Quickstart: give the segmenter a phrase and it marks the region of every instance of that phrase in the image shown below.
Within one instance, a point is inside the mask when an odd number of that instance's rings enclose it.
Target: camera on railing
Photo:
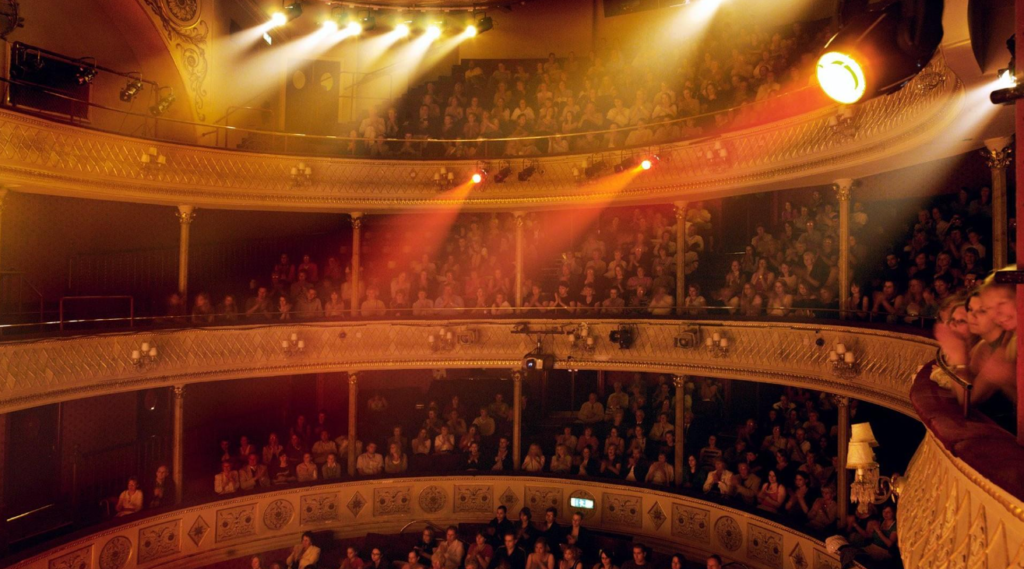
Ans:
[[[685,349],[693,349],[700,346],[700,332],[699,328],[694,327],[685,329],[674,339],[674,344],[676,348]]]
[[[480,335],[478,330],[472,329],[465,329],[457,333],[457,340],[460,345],[469,345],[477,343],[479,340]]]

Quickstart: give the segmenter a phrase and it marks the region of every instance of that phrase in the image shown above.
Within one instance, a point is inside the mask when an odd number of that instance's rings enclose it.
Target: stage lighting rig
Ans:
[[[119,97],[122,102],[130,103],[143,90],[144,85],[140,77],[132,76],[130,74],[126,85],[120,90]]]
[[[495,183],[503,183],[511,175],[512,169],[509,162],[504,160],[499,162],[499,168],[495,174],[493,179]]]
[[[488,176],[488,172],[485,163],[477,163],[475,169],[471,172],[470,176],[470,180],[473,184],[477,185],[481,184],[487,180]]]
[[[172,88],[168,87],[161,87],[158,93],[158,101],[150,107],[151,114],[158,117],[164,114],[169,109],[176,99]],[[159,95],[159,93],[163,93],[165,91],[167,93],[163,95]]]
[[[993,104],[1000,105],[1005,105],[1014,103],[1018,99],[1024,97],[1024,85],[1021,85],[1018,80],[1015,62],[1015,34],[1007,40],[1006,45],[1011,55],[1008,66],[999,70],[999,84],[1002,88],[992,92],[990,95],[990,100]]]
[[[518,180],[521,182],[527,182],[533,175],[539,171],[539,163],[535,160],[528,160],[524,162],[524,167],[518,174]]]
[[[943,37],[942,18],[944,0],[897,0],[875,9],[866,9],[850,18],[849,22],[827,43],[818,61],[817,76],[820,86],[829,97],[840,103],[848,104],[897,91],[922,70],[932,58]]]
[[[493,19],[484,13],[475,13],[473,16],[475,22],[474,26],[475,30],[475,35],[485,33],[493,28]]]
[[[87,60],[92,60],[91,64],[82,64],[76,72],[76,81],[78,85],[85,85],[93,82],[97,74],[95,59],[90,57],[80,59],[83,63]]]
[[[301,2],[296,1],[289,4],[284,5],[281,13],[284,15],[286,22],[290,22],[301,16],[303,11]]]
[[[609,340],[613,343],[617,344],[621,350],[625,350],[631,348],[635,339],[634,330],[632,326],[625,324],[620,324],[618,328],[609,333]]]

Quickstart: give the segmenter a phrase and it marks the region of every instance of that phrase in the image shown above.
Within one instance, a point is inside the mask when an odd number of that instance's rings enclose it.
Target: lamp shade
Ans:
[[[873,447],[877,447],[878,443],[873,433],[870,423],[865,422],[851,425],[851,436],[850,443],[865,443]]]
[[[875,465],[874,458],[874,454],[869,444],[863,443],[851,442],[848,447],[846,468],[850,469],[869,468]]]

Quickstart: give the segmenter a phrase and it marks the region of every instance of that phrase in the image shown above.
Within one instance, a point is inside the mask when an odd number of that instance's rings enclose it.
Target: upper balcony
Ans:
[[[347,138],[253,131],[149,117],[148,138],[119,135],[7,109],[0,111],[0,131],[3,135],[0,168],[6,186],[25,192],[170,205],[188,203],[199,207],[317,211],[358,211],[431,210],[456,207],[466,210],[504,210],[660,202],[718,197],[782,187],[827,183],[842,173],[868,174],[886,169],[887,159],[932,141],[958,117],[965,102],[965,87],[939,53],[927,68],[900,91],[845,109],[821,104],[811,87],[756,106],[723,111],[736,118],[731,129],[653,146],[599,151],[583,155],[503,156],[501,149],[535,143],[538,139],[451,140],[446,143],[477,146],[481,154],[470,160],[408,160],[337,157]],[[647,172],[634,167],[614,172],[624,159],[658,155],[659,164]],[[173,143],[183,129],[204,129],[209,146]],[[471,184],[470,175],[481,167],[491,174],[480,185]],[[494,175],[507,165],[513,174],[499,184]],[[533,175],[520,182],[518,172],[532,166]],[[92,113],[121,112],[93,106]],[[425,143],[444,145],[441,139]]]

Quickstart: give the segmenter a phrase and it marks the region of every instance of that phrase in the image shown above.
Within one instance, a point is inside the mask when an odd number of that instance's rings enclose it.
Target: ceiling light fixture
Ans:
[[[129,76],[127,83],[120,91],[119,97],[122,102],[130,103],[143,90],[144,86],[141,77]]]

